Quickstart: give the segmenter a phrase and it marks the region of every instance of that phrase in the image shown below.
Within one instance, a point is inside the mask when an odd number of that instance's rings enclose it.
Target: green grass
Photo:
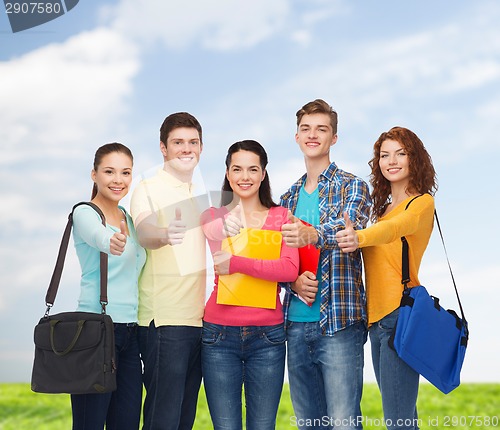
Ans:
[[[444,395],[429,384],[421,384],[418,403],[421,429],[500,429],[500,384],[464,384],[448,395]],[[71,428],[70,400],[68,395],[45,395],[31,392],[29,384],[0,384],[0,430],[67,430]],[[364,428],[368,430],[383,429],[380,395],[375,384],[365,384],[362,405],[365,422]],[[293,429],[293,413],[287,384],[285,385],[277,419],[277,430]],[[194,430],[203,430],[212,428],[205,397],[203,390],[200,395]]]

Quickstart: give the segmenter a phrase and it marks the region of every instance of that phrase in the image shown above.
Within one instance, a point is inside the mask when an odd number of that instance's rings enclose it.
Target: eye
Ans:
[[[382,154],[381,153],[380,158],[386,158],[387,156],[387,154]]]
[[[131,172],[129,171],[125,171],[124,170],[123,175],[128,176],[132,175],[131,174]]]
[[[108,169],[107,168],[104,172],[107,174],[111,174],[114,172],[112,170]]]
[[[196,140],[194,141],[189,142],[193,145],[198,145],[199,143],[200,142]]]

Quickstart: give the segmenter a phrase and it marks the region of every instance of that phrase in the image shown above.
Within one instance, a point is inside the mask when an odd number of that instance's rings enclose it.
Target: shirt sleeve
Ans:
[[[375,246],[390,243],[404,236],[410,236],[418,231],[422,222],[426,222],[433,217],[434,209],[434,198],[428,194],[424,195],[414,200],[407,209],[388,219],[383,219],[369,227],[365,229],[356,231],[359,243],[359,247]]]
[[[295,281],[298,275],[299,263],[299,258],[298,249],[288,247],[282,240],[280,254],[280,258],[272,260],[256,259],[238,256],[231,256],[230,265],[230,274],[235,273],[243,273],[261,279],[279,282],[290,282]],[[289,222],[287,216],[287,210],[282,211],[281,225]]]
[[[346,195],[344,205],[335,218],[331,219],[324,223],[314,226],[318,234],[318,241],[315,247],[323,249],[332,249],[337,247],[336,233],[345,228],[345,222],[342,214],[346,211],[356,230],[365,228],[368,222],[371,204],[371,199],[369,193],[368,185],[362,180],[358,178],[354,178],[344,189]]]
[[[207,239],[215,241],[221,241],[226,238],[223,232],[223,221],[229,212],[225,211],[224,213],[221,209],[217,210],[216,208],[211,207],[202,213],[201,217],[201,221],[202,229]]]
[[[90,246],[97,249],[101,252],[109,254],[110,252],[110,240],[114,233],[112,230],[106,228],[102,223],[100,216],[89,205],[83,205],[76,208],[73,214],[73,230],[75,241],[79,238]]]

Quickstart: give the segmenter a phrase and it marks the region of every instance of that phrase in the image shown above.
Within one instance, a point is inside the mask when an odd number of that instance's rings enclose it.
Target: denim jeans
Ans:
[[[242,385],[244,387],[246,410],[246,430],[270,430],[275,428],[276,416],[283,386],[286,347],[285,346],[285,334],[283,324],[271,326],[223,326],[204,322],[202,339],[202,366],[205,390],[214,430],[242,430]]]
[[[388,340],[397,321],[399,309],[397,309],[370,327],[369,332],[375,376],[381,393],[386,427],[391,430],[402,429],[411,430],[418,429],[418,419],[416,406],[419,383],[419,374],[409,367],[405,362],[400,359],[394,350],[389,347]]]
[[[144,430],[185,430],[192,429],[194,423],[199,389],[201,384],[201,327],[181,326],[163,326],[155,327],[153,320],[148,327],[139,327],[139,343],[144,369],[143,379],[146,390],[146,396],[144,404]]]
[[[362,429],[362,420],[360,404],[363,386],[364,344],[367,339],[367,330],[364,322],[359,322],[335,333],[333,337],[321,335],[321,330],[318,322],[303,323],[299,322],[287,322],[288,371],[291,397],[295,415],[296,424],[299,429]]]
[[[106,423],[106,430],[138,430],[140,419],[142,396],[142,374],[137,335],[137,324],[114,323],[115,343],[115,357],[117,368],[117,388],[114,392],[104,393],[71,395],[71,400],[73,419],[72,430],[103,430]]]

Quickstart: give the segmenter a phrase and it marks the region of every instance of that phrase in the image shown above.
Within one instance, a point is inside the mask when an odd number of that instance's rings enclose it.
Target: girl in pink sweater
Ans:
[[[209,208],[202,216],[202,225],[214,258],[215,280],[214,289],[206,305],[202,338],[202,367],[205,389],[214,429],[224,429],[237,430],[242,428],[242,387],[245,386],[246,422],[247,429],[274,429],[283,384],[285,361],[285,336],[282,310],[278,287],[276,287],[276,309],[217,304],[218,276],[241,273],[257,278],[279,282],[290,282],[296,280],[298,273],[298,250],[286,246],[282,241],[280,257],[275,260],[254,259],[232,255],[221,250],[221,243],[225,238],[237,235],[241,228],[248,228],[281,231],[281,226],[288,222],[287,210],[275,204],[272,199],[269,179],[266,171],[267,155],[263,147],[256,141],[246,140],[234,144],[229,148],[226,160],[226,173],[222,190],[221,208]],[[252,288],[251,280],[247,288]]]

